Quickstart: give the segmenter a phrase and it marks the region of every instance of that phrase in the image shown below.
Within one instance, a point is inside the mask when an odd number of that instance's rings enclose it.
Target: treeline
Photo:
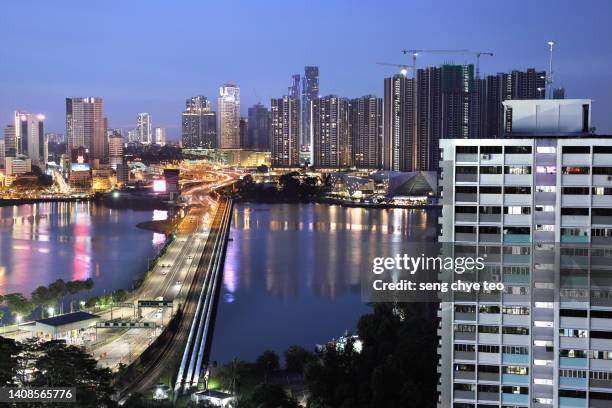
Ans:
[[[0,336],[0,387],[76,387],[76,407],[113,407],[117,405],[110,399],[114,391],[111,385],[112,373],[108,368],[101,368],[97,366],[97,362],[93,357],[76,346],[68,345],[62,340],[40,341],[36,339],[28,339],[22,342]],[[28,403],[28,407],[50,406],[46,403]]]
[[[329,177],[322,178],[305,176],[297,172],[291,172],[280,176],[278,182],[274,185],[259,183],[255,183],[251,175],[245,176],[235,184],[237,198],[247,201],[268,202],[311,202],[323,197],[329,190]]]
[[[75,280],[67,282],[61,279],[59,279],[47,286],[40,286],[31,293],[31,298],[29,301],[22,293],[13,293],[4,295],[0,295],[0,305],[4,304],[13,315],[23,318],[30,316],[33,312],[39,308],[41,319],[44,315],[46,310],[50,307],[57,308],[58,313],[61,313],[63,308],[63,302],[66,296],[73,296],[84,291],[91,291],[94,286],[94,280],[90,278],[86,280]],[[3,318],[3,313],[0,309],[0,319]]]

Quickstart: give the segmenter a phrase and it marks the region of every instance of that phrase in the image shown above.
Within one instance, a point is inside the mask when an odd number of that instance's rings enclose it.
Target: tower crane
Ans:
[[[394,67],[400,68],[400,73],[406,77],[409,71],[409,70],[413,69],[413,66],[405,64],[390,63],[378,62],[377,63],[378,65]]]
[[[466,49],[457,49],[437,50],[415,49],[405,49],[401,52],[406,55],[412,55],[412,68],[414,73],[416,73],[416,66],[417,56],[422,53],[437,54],[451,54],[470,55],[474,55],[476,58],[476,78],[479,78],[480,73],[479,71],[480,57],[484,55],[487,56],[493,56],[493,52],[478,51],[474,51]]]

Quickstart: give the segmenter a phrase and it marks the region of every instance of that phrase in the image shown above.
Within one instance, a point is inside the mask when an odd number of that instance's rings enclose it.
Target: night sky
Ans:
[[[304,65],[319,65],[321,93],[353,97],[371,93],[382,96],[383,77],[393,73],[395,69],[376,65],[376,61],[409,62],[399,51],[403,48],[438,49],[469,49],[495,52],[495,57],[481,57],[482,74],[532,67],[547,69],[547,39],[558,41],[555,59],[555,86],[565,86],[567,97],[594,99],[593,122],[599,133],[612,133],[612,23],[612,1],[542,1],[524,0],[502,1],[329,1],[170,1],[134,0],[108,1],[11,1],[0,3],[0,126],[9,124],[15,109],[47,114],[47,131],[65,133],[64,98],[68,96],[102,96],[105,100],[105,111],[111,127],[135,127],[137,112],[152,112],[154,126],[166,126],[171,140],[179,137],[180,115],[187,97],[203,93],[216,103],[219,85],[234,80],[241,88],[242,112],[259,100],[269,106],[269,98],[286,94],[292,73],[302,73]],[[474,62],[469,56],[422,55],[419,66],[444,62]]]

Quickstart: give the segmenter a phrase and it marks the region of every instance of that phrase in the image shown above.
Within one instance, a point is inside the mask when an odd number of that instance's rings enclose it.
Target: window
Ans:
[[[555,193],[556,191],[556,186],[536,186],[535,189],[536,193]]]
[[[588,216],[589,214],[589,208],[577,208],[563,207],[561,210],[561,215],[576,216]]]
[[[606,331],[593,330],[589,333],[591,334],[591,338],[606,339],[612,339],[612,332]]]
[[[454,351],[465,352],[475,352],[475,345],[471,344],[454,344]]]
[[[590,153],[590,146],[563,146],[562,149],[562,153],[565,154],[586,154]]]
[[[503,346],[501,351],[505,354],[524,355],[528,355],[529,351],[528,347],[524,346]]]
[[[599,380],[611,381],[612,379],[612,372],[592,371],[591,370],[589,374],[590,379]]]
[[[503,334],[514,335],[529,335],[529,328],[523,327],[510,327],[507,326],[503,327],[502,332]]]
[[[565,317],[581,317],[586,318],[587,316],[587,310],[571,309],[561,309],[560,312],[560,316]]]
[[[504,187],[504,193],[507,194],[531,194],[531,187],[524,186],[524,187],[508,186]]]
[[[530,311],[528,307],[518,306],[505,306],[501,309],[503,310],[503,314],[512,315],[529,315]]]
[[[514,246],[504,246],[503,249],[503,253],[509,255],[530,255],[531,251],[530,252],[531,247],[512,245]]]
[[[555,174],[556,172],[556,166],[537,166],[536,169],[536,173],[543,174]]]
[[[596,175],[612,175],[612,167],[593,167],[593,174]]]
[[[505,366],[503,367],[502,368],[502,373],[506,374],[527,375],[528,375],[528,369],[527,367],[517,366]]]
[[[504,172],[505,174],[518,175],[527,175],[531,174],[531,166],[505,166]]]
[[[480,193],[483,194],[501,194],[502,190],[501,191],[501,187],[495,186],[481,186],[480,189]]]
[[[586,175],[590,174],[590,169],[591,168],[587,167],[567,166],[569,167],[562,167],[562,174],[567,175]]]
[[[483,154],[501,154],[502,152],[502,146],[481,146],[480,149],[480,153]]]
[[[603,154],[612,154],[612,146],[593,146],[593,153],[598,154],[596,153]]]
[[[612,401],[612,393],[599,392],[591,391],[589,395],[591,401],[596,400]],[[605,404],[609,406],[610,402]]]
[[[555,225],[541,224],[537,224],[535,228],[536,231],[543,232],[554,232],[555,230]]]
[[[500,166],[481,166],[480,169],[480,174],[502,174],[502,167]]]
[[[612,216],[612,209],[610,208],[594,208],[592,211],[592,215],[595,216]]]
[[[474,305],[455,305],[455,312],[460,313],[475,313],[476,311],[476,306]]]
[[[495,314],[499,314],[500,312],[500,307],[498,306],[492,305],[488,306],[482,305],[479,307],[479,311],[480,313]]]
[[[531,207],[511,206],[507,206],[509,207],[504,207],[504,214],[513,215],[527,215],[531,214]]]
[[[479,210],[481,215],[484,214],[488,215],[497,214],[501,214],[501,207],[493,206],[480,206]]]
[[[573,195],[589,195],[589,188],[587,187],[563,187],[562,189],[562,193],[564,194]]]
[[[558,393],[559,397],[580,398],[586,398],[586,391],[560,389]]]
[[[454,390],[459,391],[475,391],[476,387],[476,385],[475,384],[459,383],[454,383]]]
[[[593,228],[591,231],[591,235],[594,237],[608,237],[606,238],[612,237],[612,229],[606,228]]]
[[[528,227],[507,227],[505,228],[504,229],[504,235],[529,235],[530,233],[530,228]]]
[[[454,332],[471,333],[475,333],[476,327],[475,325],[459,324],[455,324],[454,327]]]
[[[524,286],[516,286],[506,285],[504,289],[504,293],[510,295],[514,295],[525,296],[529,295],[529,288]]]
[[[459,225],[455,226],[455,233],[459,233],[474,234],[476,233],[476,227],[474,226]]]
[[[499,326],[479,325],[478,328],[478,332],[481,333],[494,334],[498,334],[499,332]]]
[[[471,364],[455,364],[454,367],[454,371],[469,372],[474,372],[475,370],[475,365]]]
[[[458,215],[459,213],[464,214],[475,214],[477,209],[477,207],[475,206],[457,206],[455,207],[455,211]]]
[[[497,393],[499,392],[499,386],[495,385],[482,384],[478,384],[478,392],[482,392]],[[481,406],[479,403],[479,407]]]
[[[504,265],[503,269],[503,273],[509,275],[513,275],[528,276],[530,273],[530,268],[527,266],[518,266]]]
[[[477,154],[478,152],[478,147],[476,146],[456,146],[456,153],[459,154]]]
[[[528,392],[529,388],[528,387],[510,386],[503,386],[502,389],[502,393],[517,394],[521,394],[528,395],[529,391]]]
[[[586,378],[586,371],[582,370],[564,369],[560,369],[559,372],[559,377],[578,378]]]
[[[561,228],[561,235],[564,236],[588,236],[588,229],[584,228]]]
[[[595,350],[591,351],[591,358],[593,359],[608,360],[612,360],[612,351],[593,351]]]
[[[559,335],[562,337],[587,338],[588,336],[588,331],[583,329],[561,329],[559,331]]]
[[[477,167],[475,166],[457,166],[456,169],[456,173],[459,174],[477,174]]]
[[[537,146],[536,149],[536,153],[539,153],[552,154],[556,153],[556,147],[550,146]]]
[[[505,149],[505,153],[508,154],[531,154],[532,152],[532,147],[530,146],[506,146]]]
[[[612,319],[612,311],[600,310],[591,310],[590,314],[591,316],[591,318],[597,318]]]
[[[500,347],[497,345],[478,345],[478,350],[479,352],[488,353],[499,353]]]
[[[578,350],[570,349],[568,350],[560,350],[560,354],[559,352],[560,357],[575,358],[588,358],[587,351],[582,350]]]
[[[456,186],[455,188],[455,192],[459,194],[476,194],[477,192],[477,187],[475,186]]]
[[[555,210],[555,206],[551,205],[536,205],[535,207],[535,211],[538,212],[554,212]]]
[[[595,195],[612,195],[612,188],[602,187],[593,187],[592,190],[592,194]]]

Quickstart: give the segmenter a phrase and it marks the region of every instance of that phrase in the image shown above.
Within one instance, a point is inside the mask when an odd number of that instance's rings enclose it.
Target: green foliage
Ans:
[[[21,293],[12,293],[4,296],[4,301],[7,307],[8,307],[12,314],[18,315],[22,317],[26,317],[30,315],[34,309],[35,305],[27,300]]]
[[[0,336],[0,387],[12,386],[16,385],[14,380],[17,376],[19,367],[19,354],[21,353],[22,349],[21,345],[12,339],[6,338]]]
[[[113,291],[112,298],[113,302],[117,303],[120,302],[124,302],[128,299],[129,293],[124,289],[119,289],[114,292]]]
[[[286,369],[290,372],[303,374],[306,366],[316,360],[316,356],[313,353],[298,345],[293,345],[284,353],[286,364]]]
[[[260,384],[245,396],[239,398],[235,407],[238,408],[298,408],[297,401],[288,395],[281,386],[272,384]]]

